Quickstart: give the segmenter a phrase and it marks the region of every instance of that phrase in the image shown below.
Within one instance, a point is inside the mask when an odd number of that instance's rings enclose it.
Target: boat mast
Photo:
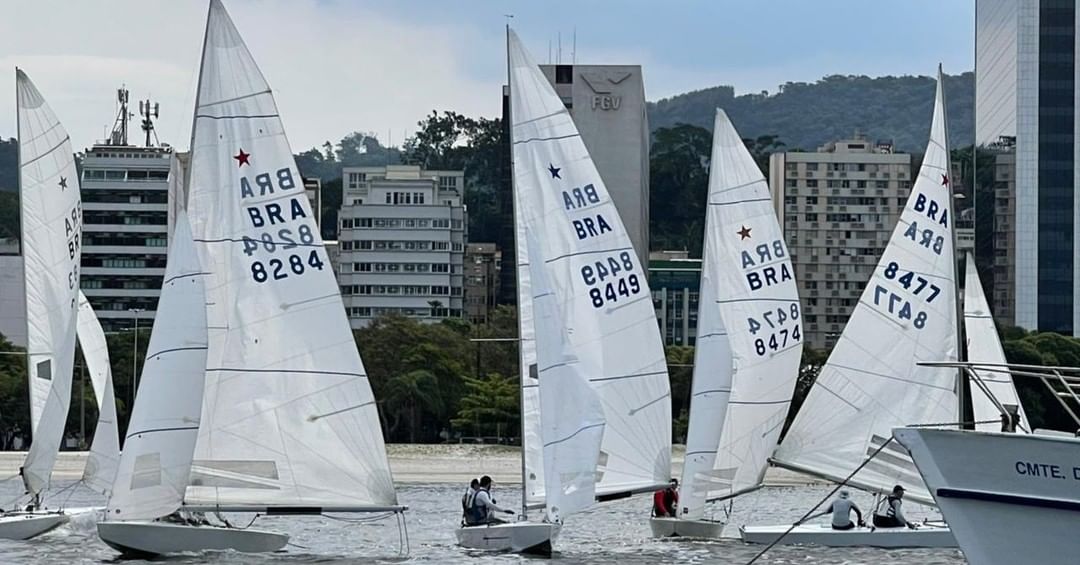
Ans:
[[[519,270],[520,266],[520,248],[517,230],[517,193],[514,180],[514,174],[512,138],[512,98],[510,94],[511,83],[509,34],[510,30],[509,21],[513,16],[507,13],[507,22],[505,26],[506,44],[507,78],[507,123],[505,124],[507,135],[506,143],[508,148],[509,184],[511,192],[514,229],[515,260],[514,271],[516,290],[520,282]],[[519,368],[519,427],[521,470],[521,519],[527,519],[528,506],[527,501],[527,475],[525,451],[525,415],[524,392],[526,381],[526,372],[530,369],[523,364],[523,344],[521,328],[521,296],[518,292],[518,346]]]
[[[943,141],[946,157],[946,175],[950,180],[948,187],[950,202],[950,208],[953,213],[953,225],[951,230],[953,257],[952,265],[955,294],[954,304],[956,320],[957,360],[966,360],[966,353],[963,348],[964,342],[964,328],[962,322],[962,310],[960,302],[961,296],[958,259],[961,255],[957,248],[957,231],[959,223],[960,214],[957,208],[954,186],[955,179],[951,179],[951,156],[948,131],[947,108],[946,110],[944,76],[939,62],[938,77],[938,82],[941,93],[943,129],[945,134]],[[958,367],[956,381],[957,409],[957,427],[963,430],[965,418],[966,375],[962,369]]]

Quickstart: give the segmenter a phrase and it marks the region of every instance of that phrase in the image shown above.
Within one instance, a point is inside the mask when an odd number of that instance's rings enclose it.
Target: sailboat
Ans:
[[[193,128],[187,211],[205,295],[206,347],[200,417],[193,424],[191,412],[175,417],[187,440],[197,430],[181,512],[255,512],[266,515],[312,515],[341,512],[389,512],[399,516],[406,508],[398,504],[372,392],[346,317],[339,291],[269,86],[220,1],[210,0]],[[146,475],[154,486],[167,469],[159,463],[169,449],[153,449],[142,461],[125,447],[110,506],[109,517],[117,520],[98,524],[102,540],[123,551],[156,554],[228,547],[242,551],[272,551],[287,543],[285,534],[195,525],[171,525],[156,519],[173,512],[175,483],[168,488],[169,504],[137,505],[125,512],[115,500],[125,490],[138,491]],[[181,470],[181,460],[175,459],[171,469]]]
[[[611,500],[664,487],[670,477],[670,393],[665,360],[646,279],[624,226],[565,106],[513,31],[507,30],[513,158],[513,187],[517,243],[523,404],[534,401],[537,409],[523,406],[523,513],[518,522],[458,528],[458,544],[471,549],[548,553],[567,518],[598,501]],[[542,522],[527,522],[527,510],[544,508]]]
[[[78,309],[82,219],[78,177],[69,137],[38,90],[22,70],[16,69],[16,94],[18,121],[20,198],[28,338],[27,351],[32,444],[20,473],[31,502],[24,509],[0,515],[0,539],[27,539],[55,528],[69,520],[62,510],[47,510],[43,500],[61,444],[70,401]]]
[[[874,493],[889,493],[897,483],[906,487],[905,500],[934,505],[905,448],[891,441],[892,427],[911,425],[959,425],[958,374],[957,369],[919,366],[924,361],[955,361],[958,355],[957,266],[954,253],[954,221],[942,80],[940,70],[928,146],[919,172],[898,223],[845,328],[773,459],[775,465]],[[784,543],[815,543],[825,545],[869,545],[883,547],[952,547],[956,543],[947,527],[857,529],[842,531],[810,524],[797,526],[744,526],[741,530],[743,541],[769,543],[783,536]],[[851,477],[871,454],[873,458]]]
[[[91,382],[99,408],[99,415],[93,439],[81,482],[96,492],[108,496],[115,478],[120,455],[115,398],[106,339],[100,323],[91,305],[84,294],[80,291],[77,324],[77,337],[86,365],[91,377]]]
[[[788,251],[774,210],[767,182],[724,111],[716,110],[707,210],[699,317],[686,452],[677,517],[654,517],[650,520],[653,536],[720,537],[725,521],[705,518],[706,502],[730,499],[760,487],[787,415],[799,369],[802,347],[802,325],[798,293]]]
[[[1004,366],[1007,362],[992,314],[981,284],[973,255],[969,252],[965,257],[966,267],[963,313],[967,348],[967,361],[979,364]],[[1023,407],[1019,400],[1012,377],[1007,371],[993,371],[975,368],[973,370],[978,377],[971,380],[970,390],[976,431],[1001,431],[1001,414],[1007,412],[1010,405],[1015,411],[1016,429],[1030,433],[1031,429]]]

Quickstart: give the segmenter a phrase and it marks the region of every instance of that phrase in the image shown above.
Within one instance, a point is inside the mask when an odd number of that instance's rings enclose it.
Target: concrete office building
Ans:
[[[1015,160],[1014,193],[1015,218],[1011,223],[1015,231],[1015,264],[1010,285],[1015,297],[1014,322],[1023,328],[1080,335],[1080,265],[1075,258],[1080,245],[1080,206],[1075,195],[1080,183],[1080,150],[1076,142],[1080,127],[1076,119],[1077,89],[1077,22],[1079,13],[1075,0],[976,0],[976,141],[981,144],[1015,145],[1011,159]],[[996,234],[979,233],[981,255],[985,260],[992,245],[985,242]],[[998,214],[997,206],[984,206],[978,214]],[[980,166],[998,168],[997,155]],[[995,297],[1000,286],[995,275],[993,284]]]
[[[540,65],[540,67],[567,107],[622,219],[643,268],[648,263],[649,243],[649,131],[642,71],[640,65],[558,65]],[[508,283],[513,280],[514,257],[513,234],[512,229],[504,231],[498,244],[504,255],[502,300],[517,302],[513,290]],[[503,176],[504,182],[500,205],[504,223],[513,223],[509,173],[508,169]],[[504,86],[503,123],[509,123],[508,89]],[[504,159],[509,163],[509,144]]]
[[[465,276],[464,281],[465,315],[469,322],[475,324],[487,324],[491,313],[497,304],[497,296],[500,286],[501,252],[494,243],[467,243],[464,261]]]
[[[700,283],[702,263],[701,259],[690,259],[686,251],[658,251],[650,253],[648,273],[654,308],[664,344],[694,346],[696,342],[697,324],[699,308]]]
[[[890,142],[873,143],[857,133],[852,139],[830,143],[814,152],[774,153],[770,159],[770,187],[778,217],[790,252],[803,305],[803,326],[806,344],[817,349],[832,348],[842,331],[894,229],[912,186],[912,156],[894,152]]]
[[[20,254],[20,241],[16,238],[0,239],[0,335],[16,346],[23,347],[27,346],[27,335],[25,291],[22,256]]]
[[[339,213],[338,260],[338,278],[348,316],[354,328],[366,327],[379,314],[398,314],[429,322],[463,315],[463,266],[465,234],[465,212],[462,202],[464,175],[463,171],[427,171],[415,166],[391,165],[384,167],[346,167],[343,171],[344,190],[342,207]]]

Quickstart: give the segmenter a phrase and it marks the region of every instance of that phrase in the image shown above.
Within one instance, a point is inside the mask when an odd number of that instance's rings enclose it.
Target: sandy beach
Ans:
[[[396,482],[416,484],[435,483],[466,483],[472,478],[489,474],[497,483],[508,484],[520,483],[521,463],[518,448],[508,446],[464,444],[389,444],[387,448],[391,468]],[[86,452],[60,452],[53,476],[56,480],[75,480],[81,476],[86,460]],[[766,476],[766,484],[773,486],[794,486],[821,482],[780,468],[771,468]],[[16,475],[25,457],[25,452],[0,452],[0,479]],[[672,476],[679,476],[683,462],[684,446],[678,445],[673,448],[672,461]]]

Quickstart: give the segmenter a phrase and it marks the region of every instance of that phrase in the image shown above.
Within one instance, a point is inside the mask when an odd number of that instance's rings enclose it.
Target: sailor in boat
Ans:
[[[905,490],[901,485],[895,485],[892,492],[886,499],[886,507],[884,515],[875,511],[873,518],[873,522],[874,526],[883,528],[900,527],[906,526],[911,529],[916,529],[916,524],[906,520],[902,510],[902,500]]]
[[[514,510],[499,507],[491,496],[490,492],[493,482],[490,476],[484,475],[479,482],[479,487],[472,499],[470,510],[467,515],[466,526],[483,525],[505,523],[505,521],[494,515],[498,512],[514,515]]]
[[[835,530],[850,530],[856,527],[856,524],[851,521],[849,512],[854,511],[857,517],[857,523],[860,527],[864,525],[863,517],[861,511],[855,503],[850,500],[850,493],[846,490],[841,490],[837,499],[833,500],[829,507],[825,510],[819,513],[810,516],[806,519],[809,520],[831,513],[832,517],[831,527]]]
[[[476,493],[480,490],[480,483],[478,479],[473,478],[466,492],[462,497],[462,511],[463,509],[462,522],[463,525],[469,525],[471,521],[470,518],[470,510],[473,504]]]
[[[678,492],[678,479],[672,478],[667,488],[654,492],[653,505],[653,517],[677,517],[677,510],[679,497]]]

